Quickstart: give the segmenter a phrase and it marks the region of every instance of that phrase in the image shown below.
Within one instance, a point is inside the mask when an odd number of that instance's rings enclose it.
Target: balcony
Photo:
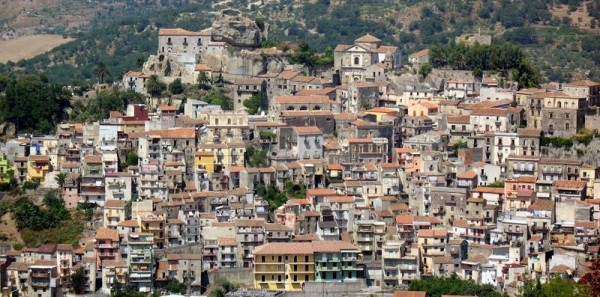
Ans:
[[[34,278],[49,278],[50,276],[50,274],[49,273],[39,272],[33,272],[32,274],[31,272],[31,277]]]
[[[48,288],[50,286],[50,282],[48,281],[31,281],[31,286],[33,287]]]
[[[105,249],[105,248],[108,249],[119,248],[119,244],[117,243],[111,243],[109,244],[96,244],[96,248]]]
[[[403,281],[404,280],[419,280],[418,275],[414,274],[407,274],[409,275],[404,275],[401,277]]]
[[[398,278],[398,275],[385,275],[384,278],[384,280],[396,280],[397,282]]]

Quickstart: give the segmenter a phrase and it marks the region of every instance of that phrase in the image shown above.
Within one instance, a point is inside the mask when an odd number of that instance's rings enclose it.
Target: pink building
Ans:
[[[97,232],[94,247],[96,255],[96,264],[97,270],[102,270],[102,263],[106,260],[120,260],[119,245],[119,239],[118,230],[100,227]]]

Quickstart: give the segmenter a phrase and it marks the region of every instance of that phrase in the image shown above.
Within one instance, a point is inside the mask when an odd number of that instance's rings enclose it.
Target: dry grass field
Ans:
[[[13,39],[0,41],[0,63],[5,63],[9,61],[17,62],[22,59],[27,59],[48,51],[60,45],[72,40],[74,39],[66,38],[66,39],[59,35],[40,34],[34,35],[20,37]]]

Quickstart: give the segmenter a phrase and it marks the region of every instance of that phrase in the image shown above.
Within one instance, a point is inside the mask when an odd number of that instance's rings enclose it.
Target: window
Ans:
[[[570,124],[568,123],[565,124],[565,129],[568,130],[570,129]]]
[[[549,113],[549,118],[553,118],[553,113]]]
[[[360,58],[358,57],[354,57],[354,65],[359,65],[360,63]]]

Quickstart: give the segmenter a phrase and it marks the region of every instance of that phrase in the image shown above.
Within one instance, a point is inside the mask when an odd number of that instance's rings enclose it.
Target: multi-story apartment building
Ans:
[[[446,255],[446,247],[448,243],[448,232],[445,230],[439,230],[434,229],[430,230],[419,230],[417,234],[417,243],[420,248],[421,262],[423,265],[423,269],[426,274],[432,274],[432,261],[433,257],[442,256]]]
[[[588,106],[598,106],[600,103],[600,83],[595,82],[590,80],[581,80],[562,85],[563,92],[570,96],[575,97],[581,97],[586,98]]]
[[[353,236],[352,240],[366,260],[378,260],[381,256],[381,249],[383,240],[386,230],[385,222],[381,222],[370,220],[355,220],[354,223],[352,236]]]
[[[88,155],[84,157],[84,161],[80,187],[80,202],[94,203],[103,206],[105,199],[105,190],[104,169],[101,155]]]
[[[412,281],[420,279],[420,262],[419,249],[410,245],[410,244],[405,241],[392,241],[388,240],[383,244],[382,251],[382,280],[381,282],[383,287],[397,287],[401,285],[409,285]]]
[[[129,270],[129,283],[140,292],[149,292],[153,289],[154,271],[154,263],[153,252],[154,242],[152,233],[130,233],[128,237],[128,253],[127,258]]]
[[[126,217],[126,209],[127,203],[126,201],[109,199],[105,203],[103,214],[103,221],[104,227],[114,229],[116,230],[119,222],[125,221]]]
[[[61,280],[59,275],[56,262],[52,260],[39,260],[34,263],[29,265],[28,268],[29,278],[27,284],[27,296],[50,297],[62,294]]]
[[[382,40],[368,34],[356,39],[352,45],[338,45],[334,51],[334,68],[339,76],[339,80],[344,84],[352,82],[366,81],[369,75],[368,71],[372,65],[383,63],[385,69],[390,70],[400,69],[401,65],[401,54],[398,48],[394,46],[388,46],[382,45]]]
[[[116,282],[122,285],[126,285],[126,277],[128,274],[128,262],[125,258],[120,260],[105,260],[102,270],[102,284],[101,291],[105,294],[110,294],[113,288],[113,284]]]
[[[285,158],[290,160],[305,159],[320,159],[323,155],[323,133],[317,126],[307,126],[305,127],[283,127],[279,128],[278,137],[279,137],[278,146],[279,152],[277,156],[280,159]]]
[[[138,181],[138,194],[141,199],[150,199],[157,198],[166,199],[168,193],[167,186],[167,182],[164,175],[162,175],[159,169],[159,165],[155,163],[149,164],[144,164],[140,166]]]
[[[315,241],[311,242],[283,243],[268,243],[255,249],[254,270],[254,278],[255,288],[276,290],[301,291],[305,282],[318,281],[326,282],[331,281],[337,282],[358,280],[359,276],[356,264],[358,251],[354,245],[340,241]]]
[[[240,243],[240,247],[238,257],[241,261],[243,267],[252,267],[253,263],[252,260],[255,248],[265,243],[265,221],[261,219],[255,220],[235,220],[236,236],[236,240]]]
[[[387,162],[389,159],[389,141],[385,138],[351,138],[347,140],[348,146],[349,159],[346,161],[352,163],[372,163]]]
[[[183,283],[189,284],[189,289],[191,293],[200,291],[201,284],[202,264],[202,256],[198,254],[167,254],[165,259],[167,263],[163,266],[159,265],[156,278],[158,280],[165,280],[176,279]]]
[[[102,263],[107,260],[120,260],[119,241],[120,243],[119,235],[117,230],[108,228],[100,227],[96,234],[94,246],[96,261],[96,267],[98,271],[102,271]]]
[[[208,51],[208,46],[212,39],[212,34],[209,32],[201,31],[197,32],[185,30],[180,28],[164,28],[159,30],[158,49],[158,54],[167,54],[172,55],[175,57],[181,56],[185,58],[187,62],[193,65],[200,61],[200,56],[204,53]]]
[[[542,104],[541,128],[545,134],[557,136],[568,137],[576,134],[580,129],[584,127],[585,116],[585,112],[587,108],[587,102],[585,97],[573,97],[562,92],[549,92],[545,93],[539,93],[532,95],[532,98],[540,98]]]
[[[105,173],[105,201],[112,200],[131,201],[133,191],[132,187],[132,183],[133,177],[130,173],[126,172],[117,172],[113,173]]]
[[[214,143],[228,143],[243,142],[249,140],[249,135],[248,114],[243,111],[229,111],[211,110],[200,113],[200,119],[204,121],[206,129],[200,140],[203,143],[209,144]]]
[[[266,98],[266,83],[265,79],[261,78],[245,78],[241,79],[236,79],[234,83],[234,87],[235,89],[233,101],[234,103],[234,110],[240,110],[245,109],[244,102],[249,99],[254,95],[261,94],[261,104],[263,98]]]
[[[223,268],[238,268],[238,241],[234,238],[218,238],[218,267]]]
[[[166,244],[166,238],[167,238],[165,233],[166,229],[166,225],[167,219],[165,214],[160,214],[151,213],[142,216],[138,219],[141,225],[142,233],[150,233],[154,236],[152,237],[155,248],[160,249],[164,248]]]

